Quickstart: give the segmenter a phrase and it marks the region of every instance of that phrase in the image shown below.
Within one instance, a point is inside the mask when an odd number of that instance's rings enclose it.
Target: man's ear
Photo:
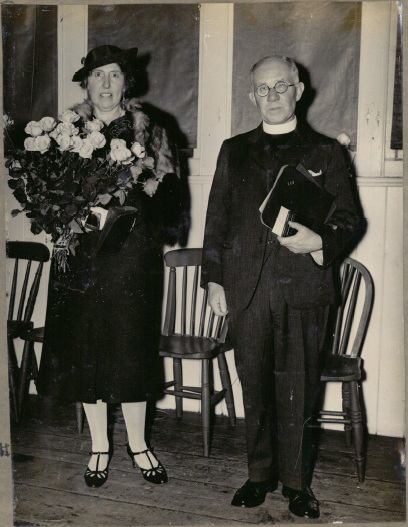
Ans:
[[[296,86],[296,101],[299,101],[302,96],[304,90],[304,86],[303,82],[299,82]]]
[[[256,107],[257,105],[257,104],[254,92],[252,91],[248,94],[251,101]]]

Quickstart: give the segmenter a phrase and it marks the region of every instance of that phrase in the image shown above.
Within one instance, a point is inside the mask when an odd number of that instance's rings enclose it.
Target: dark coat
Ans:
[[[224,286],[228,306],[233,309],[245,309],[249,304],[256,289],[265,259],[269,250],[275,260],[276,278],[287,303],[293,307],[304,308],[328,305],[334,301],[334,291],[331,264],[354,234],[359,222],[352,196],[346,164],[339,143],[299,123],[289,142],[271,154],[263,139],[262,125],[251,131],[226,140],[221,147],[208,204],[204,243],[202,270],[202,284],[204,288],[210,281]],[[261,223],[259,208],[266,196],[270,185],[283,165],[296,165],[300,162],[315,173],[322,173],[315,179],[335,197],[336,209],[328,224],[318,233],[323,239],[324,266],[317,265],[309,254],[296,254],[277,244],[267,244],[268,229]]]
[[[148,196],[139,185],[130,191],[125,204],[134,206],[139,210],[136,224],[118,253],[95,256],[93,250],[99,236],[97,232],[80,235],[80,244],[74,256],[70,255],[68,260],[69,270],[64,274],[52,264],[51,267],[44,340],[37,389],[40,394],[56,396],[65,399],[92,403],[99,399],[110,403],[144,401],[152,388],[152,368],[157,347],[155,343],[160,333],[160,322],[163,275],[162,248],[165,243],[174,244],[177,238],[179,193],[178,162],[176,149],[170,144],[165,131],[150,121],[139,105],[129,106],[135,111],[113,122],[104,132],[106,136],[113,135],[141,142],[156,161],[155,170],[164,177],[153,197]],[[74,108],[84,120],[91,118],[92,109],[87,103]]]

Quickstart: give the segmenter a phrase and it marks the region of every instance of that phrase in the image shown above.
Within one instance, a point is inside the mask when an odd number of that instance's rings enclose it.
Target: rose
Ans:
[[[106,143],[106,139],[105,136],[98,131],[93,131],[89,136],[89,140],[90,140],[94,148],[97,149],[104,147]]]
[[[84,139],[83,142],[82,146],[78,152],[80,157],[85,158],[91,158],[94,148],[92,144],[88,139]]]
[[[89,121],[85,122],[84,126],[85,130],[89,131],[90,132],[98,132],[102,129],[104,125],[103,122],[98,119],[94,119],[93,121]]]
[[[345,133],[341,133],[337,138],[338,142],[342,145],[344,146],[348,146],[351,142],[351,140],[349,136]]]
[[[57,140],[57,138],[60,134],[58,130],[56,129],[58,128],[54,128],[49,134],[49,136],[55,140]]]
[[[3,114],[3,123],[5,128],[6,128],[13,125],[14,123],[13,119],[10,118],[7,114]]]
[[[43,129],[40,123],[40,122],[35,121],[31,121],[26,125],[25,130],[25,132],[30,135],[34,137],[41,135],[43,133]]]
[[[138,158],[142,158],[145,157],[146,154],[145,149],[139,142],[134,142],[131,148],[131,150]]]
[[[111,147],[110,156],[113,161],[121,162],[123,164],[127,164],[131,163],[134,157],[129,149],[127,149],[125,140],[116,138],[111,141],[110,145]]]
[[[151,157],[146,157],[145,159],[144,157],[143,163],[147,169],[149,169],[153,170],[154,166],[154,159]]]
[[[70,139],[72,139],[72,144],[73,146],[71,150],[72,152],[79,153],[79,152],[83,145],[83,139],[78,136],[74,136]]]
[[[75,127],[72,123],[64,122],[60,123],[59,123],[56,129],[57,130],[59,134],[65,134],[70,136],[74,135],[78,135],[79,129]]]
[[[42,128],[45,132],[49,132],[50,131],[55,127],[56,122],[54,118],[52,117],[43,117],[39,122]]]
[[[154,195],[158,187],[159,183],[159,181],[155,179],[149,178],[144,184],[144,190],[148,196],[149,195],[151,197]]]
[[[34,140],[36,144],[37,150],[42,154],[46,152],[49,148],[51,143],[50,137],[47,134],[36,137]]]
[[[60,133],[56,139],[56,141],[59,145],[59,149],[62,153],[63,152],[69,149],[72,145],[72,139],[69,134]]]
[[[77,113],[71,110],[65,110],[59,117],[60,120],[67,123],[72,123],[77,121],[80,117]]]
[[[25,139],[24,144],[24,148],[28,151],[37,151],[37,145],[36,145],[34,137],[29,137]]]

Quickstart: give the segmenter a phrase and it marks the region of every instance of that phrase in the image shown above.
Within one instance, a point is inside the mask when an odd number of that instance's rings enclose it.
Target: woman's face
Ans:
[[[123,92],[125,91],[125,79],[120,67],[117,63],[114,63],[106,65],[93,69],[88,78],[88,83],[87,87],[88,91],[88,95],[93,104],[101,111],[106,112],[115,109],[121,102]]]

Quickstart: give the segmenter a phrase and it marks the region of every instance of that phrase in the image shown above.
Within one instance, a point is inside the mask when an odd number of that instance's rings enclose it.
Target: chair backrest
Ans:
[[[30,322],[33,313],[38,292],[43,269],[43,264],[49,260],[50,254],[48,247],[41,243],[31,242],[9,241],[6,244],[6,258],[15,260],[8,313],[8,322],[13,321],[26,323]],[[27,262],[20,293],[20,297],[16,315],[14,314],[18,288],[19,266],[20,260],[26,260]],[[39,262],[33,279],[30,286],[30,275],[32,266],[32,262]],[[27,298],[27,292],[29,288],[29,293]]]
[[[207,306],[208,292],[199,286],[201,269],[202,249],[180,249],[167,252],[164,256],[166,267],[170,268],[169,274],[165,318],[162,333],[167,336],[174,334],[210,337],[216,338],[221,342],[225,342],[227,330],[226,317],[219,317]]]
[[[337,308],[336,317],[331,353],[343,355],[347,354],[353,357],[357,357],[360,353],[370,318],[373,301],[373,281],[369,272],[361,263],[351,258],[346,258],[342,264],[340,294],[340,300]],[[358,300],[361,306],[359,310],[359,321],[356,315]],[[350,339],[352,332],[352,328],[354,328],[354,339],[351,346]],[[365,290],[364,295],[361,291],[362,278]],[[359,301],[359,294],[363,296]]]

